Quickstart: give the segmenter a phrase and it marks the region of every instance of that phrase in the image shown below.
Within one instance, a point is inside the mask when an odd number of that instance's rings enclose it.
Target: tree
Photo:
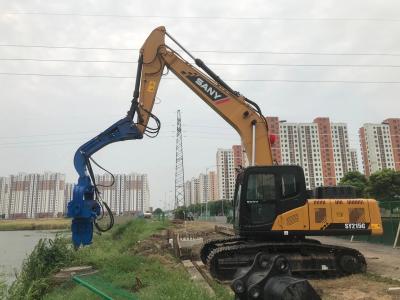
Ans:
[[[369,184],[367,190],[369,196],[376,199],[380,201],[398,201],[400,196],[400,171],[396,171],[389,169],[385,169],[374,173],[369,177]]]
[[[184,220],[187,214],[187,208],[182,206],[177,208],[174,211],[174,217],[175,219],[179,219]]]
[[[368,180],[365,175],[357,171],[353,171],[346,173],[339,183],[339,185],[347,185],[352,186],[356,189],[356,193],[358,197],[363,197],[365,194],[366,189],[368,185]]]
[[[161,215],[163,212],[161,208],[158,208],[154,210],[153,214],[156,215]]]

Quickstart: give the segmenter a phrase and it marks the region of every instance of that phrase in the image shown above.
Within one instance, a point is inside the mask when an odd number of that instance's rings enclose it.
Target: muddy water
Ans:
[[[24,258],[29,254],[30,254],[34,247],[41,238],[51,238],[55,237],[56,233],[55,231],[41,231],[38,230],[34,231],[0,231],[0,273],[3,279],[10,285],[15,279],[15,273],[19,271]]]

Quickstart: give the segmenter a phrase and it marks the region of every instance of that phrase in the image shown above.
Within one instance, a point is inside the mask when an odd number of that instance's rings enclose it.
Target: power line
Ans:
[[[95,134],[95,132],[93,131],[87,131],[83,132],[79,132],[61,133],[43,134],[26,135],[22,136],[0,136],[0,139],[19,139],[23,138],[40,137],[54,136],[69,135],[73,135],[90,134]]]
[[[400,81],[370,81],[348,80],[303,80],[281,79],[225,79],[226,81],[239,82],[274,82],[297,83],[333,83],[356,84],[399,84]],[[135,79],[135,76],[126,76],[114,75],[116,76],[108,75],[86,75],[64,74],[53,74],[31,73],[22,73],[4,72],[0,72],[0,75],[13,76],[28,76],[51,77],[57,77],[80,78],[98,78],[121,79]],[[177,80],[177,78],[165,78],[162,80]]]
[[[84,141],[81,139],[72,139],[74,140],[61,141],[57,140],[53,142],[51,141],[24,142],[22,143],[6,143],[0,144],[0,149],[17,148],[43,147],[54,146],[67,145],[82,144]],[[197,136],[191,135],[189,136],[183,135],[183,137],[191,139],[212,140],[221,140],[221,136]],[[238,137],[228,136],[230,137],[224,137],[224,140],[236,140],[240,139],[238,135]],[[163,136],[159,136],[156,138],[166,138],[171,139],[176,138],[176,136],[170,135]]]
[[[45,134],[39,134],[41,133],[29,135],[15,136],[0,136],[0,139],[19,139],[26,138],[55,136],[72,135],[93,134],[97,134],[100,132],[96,130],[95,130],[90,131],[70,132],[51,133]],[[213,129],[218,128],[225,128],[229,125],[225,126],[214,126],[199,124],[182,124],[182,128],[190,127],[211,128]],[[174,127],[177,125],[175,124],[163,123],[163,127]],[[176,133],[176,130],[164,130],[161,132],[166,133]],[[183,132],[198,132],[191,129],[184,129]],[[175,135],[174,135],[170,137],[175,137]]]
[[[371,64],[294,64],[272,63],[217,63],[211,62],[207,65],[222,66],[271,66],[294,67],[352,67],[361,68],[365,67],[390,68],[400,68],[400,65],[393,65]],[[23,61],[46,62],[62,62],[85,63],[105,63],[128,64],[137,64],[137,61],[117,60],[90,60],[68,59],[49,59],[27,58],[0,58],[0,61]]]
[[[400,19],[390,18],[368,18],[346,17],[303,17],[269,17],[247,16],[234,16],[230,17],[222,16],[180,16],[158,15],[137,15],[115,14],[103,14],[71,12],[51,12],[29,11],[5,11],[0,14],[7,15],[30,15],[53,16],[65,16],[88,17],[101,17],[122,18],[151,19],[157,18],[158,19],[165,19],[210,20],[230,20],[253,21],[345,21],[368,22],[400,22]]]
[[[396,56],[400,56],[400,53],[388,53],[378,52],[374,53],[362,52],[336,52],[316,52],[286,51],[264,51],[228,50],[191,50],[191,52],[202,53],[213,53],[236,54],[266,54],[289,55],[310,55],[333,56]],[[62,49],[85,50],[96,50],[119,51],[136,51],[141,50],[138,48],[127,48],[105,47],[92,47],[70,46],[39,45],[13,44],[0,44],[0,47],[30,48]]]
[[[85,63],[108,63],[129,64],[137,64],[137,62],[135,61],[126,61],[106,60],[89,60],[69,59],[48,59],[28,58],[0,58],[0,61],[24,61],[45,62],[64,62]]]
[[[46,143],[50,143],[67,142],[65,141],[72,142],[82,142],[85,138],[79,138],[74,136],[69,139],[63,139],[61,140],[57,139],[37,140],[29,140],[9,141],[0,143],[0,146],[23,145],[39,144]],[[232,137],[236,135],[232,133],[205,132],[189,131],[181,131],[188,137],[198,138],[209,137],[211,138],[216,137]],[[32,136],[15,137],[16,140],[24,138],[42,137],[47,135],[30,135]],[[167,133],[167,135],[163,135],[163,137],[176,137],[171,135],[172,131],[164,131],[163,134]],[[97,134],[101,133],[97,130]],[[6,139],[11,139],[10,137]]]

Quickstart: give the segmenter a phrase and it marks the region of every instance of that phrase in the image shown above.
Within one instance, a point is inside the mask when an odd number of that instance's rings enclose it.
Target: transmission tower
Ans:
[[[181,118],[180,109],[177,112],[177,124],[176,147],[176,159],[175,182],[175,208],[186,205],[185,201],[184,182],[184,175],[183,152],[182,134],[181,123]]]

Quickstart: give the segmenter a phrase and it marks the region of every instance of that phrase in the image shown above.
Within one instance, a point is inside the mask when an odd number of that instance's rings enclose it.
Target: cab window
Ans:
[[[248,178],[246,194],[247,218],[249,222],[254,225],[259,224],[264,224],[271,223],[275,219],[276,213],[275,211],[276,207],[276,201],[277,197],[275,175],[271,174],[263,174],[250,174]]]
[[[282,194],[283,198],[288,198],[296,196],[298,193],[297,189],[297,185],[296,176],[293,174],[283,174],[281,178],[282,184]]]
[[[275,177],[273,174],[250,174],[248,178],[247,192],[246,197],[247,201],[262,202],[270,201],[272,200],[276,200]]]

